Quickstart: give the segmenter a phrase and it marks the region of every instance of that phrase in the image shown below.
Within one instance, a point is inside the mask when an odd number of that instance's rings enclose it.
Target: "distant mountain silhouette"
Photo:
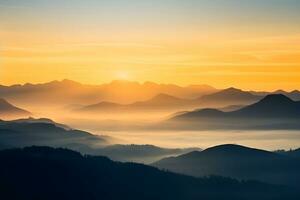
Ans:
[[[258,102],[235,111],[229,112],[225,112],[215,109],[202,109],[184,113],[176,116],[170,119],[169,122],[173,122],[178,124],[178,127],[182,125],[188,127],[197,129],[198,128],[235,128],[239,129],[240,128],[245,129],[243,128],[274,129],[299,129],[300,127],[298,121],[300,118],[300,102],[296,102],[281,94],[272,94],[267,96]]]
[[[239,89],[233,88],[228,88],[223,90],[222,90],[215,93],[202,96],[199,100],[200,100],[203,106],[210,107],[223,107],[237,104],[241,105],[245,105],[256,102],[257,101],[263,98],[262,96],[254,95],[250,92],[243,91]]]
[[[96,104],[85,106],[79,109],[74,110],[77,112],[82,112],[97,113],[105,111],[116,111],[118,112],[123,111],[142,112],[149,111],[172,110],[189,109],[198,107],[201,103],[199,101],[187,99],[179,98],[166,94],[159,94],[148,100],[136,102],[131,104],[121,104],[109,102],[101,102]]]
[[[5,99],[1,99],[0,97],[0,118],[14,118],[23,117],[27,117],[33,114],[30,113],[30,112],[23,109],[17,107],[11,104],[7,101]]]
[[[153,164],[153,165],[163,169],[167,169],[179,173],[195,176],[217,175],[242,179],[253,179],[272,183],[290,185],[299,187],[298,181],[300,177],[300,159],[282,155],[275,153],[246,147],[237,145],[220,145],[205,150],[201,152],[193,152],[176,157],[165,158]]]
[[[167,94],[173,96],[177,96],[181,98],[196,98],[200,96],[212,93],[218,90],[208,85],[194,85],[183,87],[171,84],[160,84],[149,82],[142,83],[127,81],[112,81],[111,83],[98,85],[86,85],[70,80],[64,80],[62,81],[54,81],[42,84],[30,84],[7,86],[0,86],[0,97],[14,100],[14,102],[31,105],[37,103],[47,105],[59,105],[64,106],[69,104],[72,105],[80,104],[85,105],[103,101],[110,102],[116,102],[122,104],[129,104],[138,101],[143,101],[161,93]]]
[[[87,132],[78,130],[74,130],[64,125],[58,124],[47,119],[35,120],[31,118],[27,119],[11,121],[0,121],[0,148],[17,147],[22,147],[34,145],[44,145],[58,147],[63,146],[67,144],[74,143],[80,143],[90,145],[101,145],[107,144],[106,139],[99,136],[93,135]]]
[[[26,199],[35,200],[39,199],[48,200],[52,199],[63,200],[77,200],[81,199],[92,200],[100,199],[111,200],[115,199],[132,200],[149,200],[156,199],[161,200],[165,199],[180,200],[196,200],[200,199],[213,200],[230,200],[234,199],[245,200],[277,200],[286,199],[293,200],[299,198],[299,193],[294,189],[282,186],[270,185],[254,181],[245,181],[241,182],[231,179],[219,177],[201,178],[195,178],[191,177],[158,170],[152,167],[139,164],[129,163],[120,163],[114,162],[104,157],[83,156],[76,152],[64,149],[54,149],[46,147],[32,147],[30,148],[0,151],[0,198],[13,200],[18,199]]]
[[[73,110],[75,112],[83,112],[96,113],[110,111],[119,111],[126,108],[126,105],[110,102],[102,101],[102,102],[85,106],[80,107]]]

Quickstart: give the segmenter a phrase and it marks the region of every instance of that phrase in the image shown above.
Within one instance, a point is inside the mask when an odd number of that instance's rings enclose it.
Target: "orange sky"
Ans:
[[[300,89],[300,31],[299,22],[300,17],[296,8],[300,5],[291,1],[255,1],[246,5],[230,0],[228,4],[218,5],[206,0],[196,1],[191,0],[169,4],[155,2],[155,6],[142,1],[129,4],[124,0],[114,4],[100,5],[95,1],[93,5],[86,5],[77,0],[71,5],[67,5],[67,1],[55,1],[51,4],[40,4],[29,0],[19,4],[0,5],[0,45],[0,83],[6,85],[30,82],[35,83],[68,78],[85,83],[99,84],[117,79],[125,79],[142,82],[147,81],[152,81],[160,83],[173,83],[181,85],[196,84],[207,84],[220,88],[233,86],[245,89],[264,90],[284,89],[289,90]],[[99,14],[103,6],[107,6],[101,15]]]

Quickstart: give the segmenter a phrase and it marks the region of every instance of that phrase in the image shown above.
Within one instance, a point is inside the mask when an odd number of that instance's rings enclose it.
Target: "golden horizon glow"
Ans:
[[[153,2],[156,6],[152,6],[143,0],[131,4],[125,1],[107,3],[92,2],[93,6],[84,4],[80,1],[76,1],[70,6],[67,1],[54,1],[50,4],[40,4],[31,0],[27,0],[16,5],[0,5],[0,18],[6,19],[0,22],[0,36],[2,40],[0,44],[0,84],[9,85],[21,83],[38,83],[56,80],[69,79],[88,84],[97,84],[106,83],[116,79],[122,79],[141,82],[150,81],[160,83],[172,83],[180,85],[199,84],[207,84],[217,88],[236,87],[247,90],[271,90],[282,89],[289,90],[300,89],[300,33],[298,8],[300,3],[292,1],[253,1],[244,4],[229,0],[219,5],[211,1],[204,0],[198,1],[189,0],[182,2],[165,3]],[[103,15],[98,15],[100,9]],[[223,12],[217,12],[219,8]]]

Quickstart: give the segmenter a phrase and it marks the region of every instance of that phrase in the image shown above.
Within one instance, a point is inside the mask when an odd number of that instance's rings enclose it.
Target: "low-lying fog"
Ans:
[[[237,144],[258,148],[269,150],[285,149],[296,148],[300,148],[300,131],[280,130],[269,131],[251,130],[236,131],[228,130],[204,131],[178,131],[174,130],[170,131],[154,130],[143,130],[143,127],[148,124],[159,122],[171,116],[171,113],[153,113],[141,114],[120,113],[116,114],[110,113],[104,113],[98,116],[77,115],[73,113],[61,112],[57,110],[48,110],[45,114],[45,109],[43,114],[34,117],[48,117],[60,123],[66,124],[74,128],[84,130],[96,134],[110,136],[115,139],[115,143],[122,144],[150,144],[162,147],[180,148],[181,147],[197,147],[204,148],[226,143]]]
[[[138,131],[117,131],[105,132],[104,134],[120,139],[122,143],[129,144],[133,143],[138,144],[151,144],[163,147],[169,147],[173,148],[180,147],[196,147],[205,148],[221,144],[238,144],[266,150],[288,149],[293,148],[291,149],[299,148],[300,144],[300,131],[229,131],[224,131],[158,131],[154,132]]]

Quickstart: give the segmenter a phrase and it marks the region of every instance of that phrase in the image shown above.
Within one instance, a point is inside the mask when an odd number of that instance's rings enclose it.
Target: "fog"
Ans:
[[[92,133],[98,135],[104,135],[112,137],[114,143],[123,144],[150,144],[162,147],[175,148],[181,148],[194,147],[205,148],[225,143],[238,144],[268,150],[299,148],[300,140],[300,131],[292,130],[244,130],[240,131],[226,130],[209,130],[193,131],[171,130],[149,129],[146,127],[160,122],[171,117],[173,113],[167,112],[143,112],[121,113],[104,112],[96,115],[78,114],[71,112],[67,109],[59,107],[52,107],[48,109],[35,107],[33,111],[35,113],[34,117],[45,117],[50,118],[60,123],[67,124],[73,128],[91,132]]]

